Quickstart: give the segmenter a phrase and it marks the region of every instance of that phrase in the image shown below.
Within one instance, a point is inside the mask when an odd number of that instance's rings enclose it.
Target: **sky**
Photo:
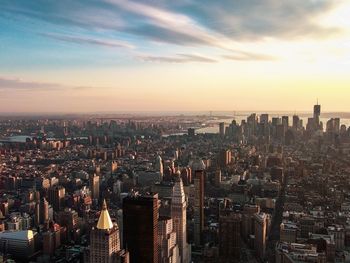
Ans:
[[[0,113],[35,112],[49,113],[54,112],[184,111],[310,111],[318,98],[324,112],[336,111],[350,112],[350,0],[221,0],[217,1],[209,0],[60,0],[0,0]]]

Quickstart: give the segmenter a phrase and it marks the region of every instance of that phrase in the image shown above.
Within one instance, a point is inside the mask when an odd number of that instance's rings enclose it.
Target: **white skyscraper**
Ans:
[[[173,220],[174,228],[177,236],[177,240],[179,248],[181,260],[182,263],[188,263],[190,260],[190,254],[189,247],[187,242],[186,217],[186,212],[187,204],[182,181],[182,180],[178,171],[175,184],[173,189],[171,209],[171,216]]]
[[[161,178],[160,179],[164,178],[163,177],[163,164],[161,156],[157,155],[155,162],[155,168],[156,172],[159,172]]]
[[[161,263],[180,263],[180,260],[178,244],[177,242],[176,233],[173,226],[173,220],[169,217],[159,217],[158,222],[158,252],[159,257],[158,262]]]

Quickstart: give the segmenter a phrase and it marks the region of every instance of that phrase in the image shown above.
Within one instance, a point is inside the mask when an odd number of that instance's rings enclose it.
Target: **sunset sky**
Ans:
[[[34,0],[2,0],[0,8],[0,112],[83,112],[106,111],[206,111],[212,110],[253,111],[310,111],[318,98],[324,111],[350,111],[350,1],[346,0],[219,0],[144,0],[140,1],[114,0]]]

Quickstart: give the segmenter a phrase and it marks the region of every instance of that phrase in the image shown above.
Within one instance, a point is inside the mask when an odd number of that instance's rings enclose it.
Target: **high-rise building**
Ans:
[[[89,181],[89,185],[91,192],[91,198],[96,202],[98,202],[100,189],[100,177],[98,175],[94,174],[90,176]]]
[[[179,249],[177,242],[177,237],[175,229],[174,231],[173,220],[169,217],[160,216],[158,222],[158,262],[165,263],[178,263],[180,262],[180,258]]]
[[[155,168],[156,172],[158,172],[160,176],[160,178],[158,179],[162,180],[163,176],[163,164],[161,156],[157,155],[155,162]]]
[[[240,257],[241,243],[241,227],[242,217],[240,214],[234,213],[231,211],[222,211],[219,220],[219,248],[220,262],[238,262]]]
[[[320,119],[321,109],[321,105],[319,105],[318,102],[315,106],[314,104],[313,117],[315,124],[315,126],[318,128],[320,124]]]
[[[281,124],[281,118],[277,117],[273,117],[272,120],[271,124],[273,125],[271,126],[276,126]]]
[[[130,253],[130,261],[133,263],[139,262],[158,263],[158,215],[159,217],[158,208],[158,194],[139,195],[134,193],[123,199],[123,235],[124,247],[127,247]]]
[[[260,123],[264,124],[268,124],[269,120],[269,114],[261,114],[260,117]]]
[[[35,237],[37,233],[30,230],[26,230],[24,231],[6,231],[0,232],[0,252],[6,254],[10,254],[15,259],[21,259],[21,262],[29,262],[29,257],[33,256],[36,250],[35,245]]]
[[[268,216],[264,213],[259,213],[254,216],[255,220],[255,242],[254,246],[257,257],[261,260],[263,260],[265,256],[266,248],[267,227]]]
[[[334,129],[336,134],[339,134],[340,130],[340,118],[334,118]]]
[[[225,124],[226,123],[223,122],[219,123],[219,134],[221,138],[224,138],[225,134]]]
[[[293,122],[292,126],[294,130],[299,130],[300,126],[299,127],[300,123],[300,119],[299,116],[295,115],[293,115]]]
[[[187,204],[182,181],[182,180],[179,174],[175,180],[175,184],[173,190],[171,205],[171,216],[173,220],[174,229],[176,233],[178,246],[179,247],[180,257],[182,263],[188,263],[190,259],[189,252],[189,247],[187,241],[187,233],[186,212]]]
[[[193,178],[194,184],[194,242],[196,246],[200,246],[202,242],[202,234],[204,227],[204,172],[205,166],[203,162],[204,161],[198,160],[193,164],[194,176],[194,180]]]
[[[74,210],[70,208],[65,208],[64,210],[59,213],[58,218],[60,225],[66,227],[68,231],[71,231],[77,228],[78,220],[78,213]]]
[[[54,210],[55,211],[59,211],[63,209],[64,208],[65,196],[65,189],[64,187],[59,185],[56,185],[52,187],[51,186],[48,192],[48,196],[49,202],[52,206]]]
[[[289,116],[282,116],[282,125],[284,125],[287,129],[289,126]]]
[[[188,131],[188,136],[190,137],[194,137],[195,135],[195,129],[193,128],[189,128]]]
[[[35,210],[35,223],[38,227],[39,224],[43,224],[49,220],[49,204],[45,198],[42,198],[40,202],[36,203]]]
[[[43,234],[43,253],[49,255],[53,255],[56,249],[60,247],[61,243],[61,241],[60,226],[57,224],[51,224],[49,229],[45,232]]]
[[[247,117],[247,135],[248,137],[253,136],[256,134],[257,128],[257,117],[256,113],[252,113],[251,115]]]
[[[260,207],[257,205],[250,205],[246,204],[243,209],[243,217],[242,224],[243,232],[242,230],[243,237],[246,241],[250,235],[254,235],[255,228],[254,227],[255,222],[254,215],[260,212]]]
[[[97,225],[91,230],[90,235],[90,253],[89,257],[90,263],[97,263],[128,262],[128,252],[120,249],[120,241],[118,225],[111,220],[109,213],[107,209],[106,201],[104,199],[102,208]]]
[[[230,150],[222,149],[219,154],[219,165],[220,167],[224,167],[231,163],[232,154]]]

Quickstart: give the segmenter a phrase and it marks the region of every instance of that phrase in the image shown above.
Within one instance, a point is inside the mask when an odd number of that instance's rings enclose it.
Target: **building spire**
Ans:
[[[104,198],[102,206],[102,210],[107,210],[107,206],[106,201]]]
[[[112,228],[113,228],[113,224],[108,211],[107,206],[105,199],[104,199],[101,212],[100,215],[97,225],[97,228],[103,230],[108,230]]]

